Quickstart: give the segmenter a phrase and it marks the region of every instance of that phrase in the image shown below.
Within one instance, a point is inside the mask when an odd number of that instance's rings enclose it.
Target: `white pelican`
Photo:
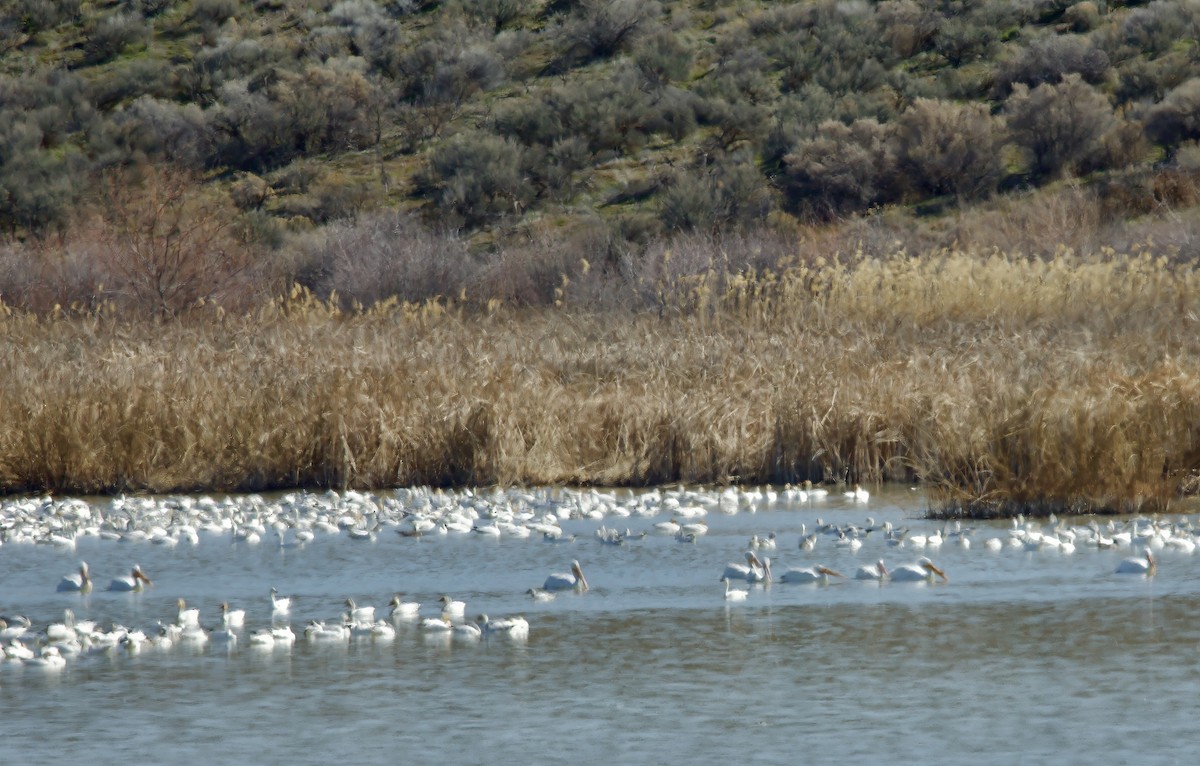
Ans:
[[[545,602],[552,601],[556,598],[556,594],[540,588],[531,588],[526,592],[534,601]]]
[[[890,576],[893,581],[904,582],[913,582],[922,581],[933,582],[934,575],[939,576],[943,582],[948,582],[948,578],[944,571],[932,563],[927,557],[923,557],[913,564],[906,564],[898,566],[890,572]]]
[[[124,576],[113,579],[108,587],[108,591],[123,592],[139,592],[143,590],[145,586],[149,586],[153,584],[148,577],[146,577],[138,565],[134,565],[129,576]]]
[[[279,597],[277,589],[272,587],[270,591],[270,595],[273,615],[285,615],[290,611],[291,601],[291,597]]]
[[[844,577],[840,573],[818,564],[812,567],[804,568],[791,568],[782,575],[781,581],[787,583],[815,583],[828,584],[831,577]]]
[[[749,581],[756,581],[761,579],[765,568],[762,562],[753,551],[745,551],[746,564],[728,563],[721,577],[732,579],[743,579]]]
[[[460,618],[464,616],[465,612],[465,602],[458,600],[452,600],[449,595],[444,595],[438,600],[443,606],[443,614],[452,617],[456,617]]]
[[[1121,574],[1139,574],[1148,577],[1152,576],[1156,573],[1157,562],[1150,550],[1147,548],[1144,553],[1144,559],[1132,558],[1126,559],[1120,562],[1114,573]]]
[[[543,589],[549,591],[555,591],[576,589],[585,592],[590,589],[578,561],[573,559],[570,573],[553,573],[547,577],[543,585]]]
[[[865,565],[860,567],[856,572],[855,579],[860,580],[872,580],[881,582],[889,578],[889,573],[883,561],[879,560],[875,565]]]
[[[722,577],[721,580],[725,585],[725,592],[724,596],[727,601],[743,601],[747,599],[749,594],[748,590],[740,589],[730,589],[730,579],[727,577]]]
[[[752,568],[750,572],[747,576],[747,581],[753,583],[763,582],[768,584],[772,582],[773,578],[771,570],[771,561],[770,557],[763,557],[761,560],[761,568],[756,569]]]
[[[394,594],[389,603],[390,610],[389,615],[393,620],[406,619],[412,619],[418,616],[419,611],[421,604],[415,601],[409,602],[404,602],[401,597],[401,593]]]
[[[69,575],[63,577],[57,587],[57,592],[78,592],[86,594],[90,592],[92,588],[92,582],[89,575],[89,569],[87,563],[81,561],[78,573]]]
[[[365,606],[361,607],[357,606],[353,598],[347,598],[345,603],[349,610],[349,617],[351,622],[358,623],[374,623],[375,606]]]

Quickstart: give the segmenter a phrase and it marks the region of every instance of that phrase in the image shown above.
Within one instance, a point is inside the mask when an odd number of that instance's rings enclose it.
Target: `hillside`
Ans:
[[[824,254],[963,246],[1040,254],[1061,246],[1094,251],[1152,241],[1170,257],[1194,256],[1200,128],[1200,2],[1103,3],[1048,0],[813,2],[582,0],[340,0],[331,3],[290,0],[3,0],[0,23],[0,228],[8,233],[0,274],[6,302],[42,308],[132,297],[165,314],[196,300],[223,300],[252,284],[273,294],[298,281],[323,296],[337,292],[361,301],[457,294],[534,304],[563,300],[566,283],[602,279],[642,285],[661,277],[672,237],[749,238],[722,268],[768,270],[801,248]],[[151,266],[127,264],[137,230],[160,236],[162,200],[197,233],[188,268],[222,282],[177,291],[133,284]],[[194,253],[220,250],[216,263]]]

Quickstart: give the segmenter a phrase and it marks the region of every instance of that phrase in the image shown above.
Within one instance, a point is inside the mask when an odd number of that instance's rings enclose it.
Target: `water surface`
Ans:
[[[79,616],[146,628],[173,619],[178,596],[201,609],[202,623],[213,626],[221,600],[248,610],[246,633],[270,623],[269,587],[295,597],[290,622],[298,633],[309,619],[335,620],[348,596],[381,610],[395,590],[424,602],[423,615],[434,615],[442,593],[467,601],[467,614],[525,615],[532,626],[527,642],[495,639],[472,643],[429,635],[403,622],[394,641],[326,645],[299,640],[292,649],[206,648],[79,656],[58,672],[0,663],[0,722],[6,762],[44,762],[55,757],[189,764],[201,759],[287,763],[391,763],[411,760],[610,763],[1011,763],[1015,762],[1194,763],[1193,711],[1200,685],[1196,648],[1200,634],[1200,568],[1194,555],[1164,550],[1155,578],[1117,576],[1112,570],[1134,551],[1081,547],[1074,552],[983,549],[984,538],[1007,535],[1007,525],[976,524],[971,549],[948,543],[933,552],[890,547],[874,534],[854,553],[823,536],[813,553],[797,549],[801,526],[891,521],[922,532],[937,529],[916,492],[876,491],[865,505],[834,495],[819,504],[763,506],[733,514],[708,513],[709,532],[690,545],[656,532],[622,546],[601,545],[592,532],[603,523],[639,532],[667,517],[563,521],[574,543],[462,534],[405,539],[386,526],[372,543],[327,534],[300,548],[234,543],[231,535],[202,534],[199,544],[172,547],[82,538],[73,552],[47,545],[9,544],[0,547],[0,607],[45,626],[70,606]],[[741,561],[750,535],[777,534],[773,573],[818,562],[846,573],[882,557],[891,566],[928,554],[950,575],[946,584],[841,582],[830,585],[754,585],[746,602],[726,604],[718,578],[727,562]],[[593,589],[537,604],[524,594],[552,571],[564,571],[577,558]],[[89,596],[55,593],[56,583],[82,559],[88,561],[99,588]],[[114,594],[98,589],[137,562],[156,583],[141,594]]]

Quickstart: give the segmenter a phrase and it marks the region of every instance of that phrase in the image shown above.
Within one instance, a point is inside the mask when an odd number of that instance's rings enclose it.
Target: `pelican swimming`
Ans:
[[[948,582],[948,578],[944,571],[936,566],[929,558],[923,557],[913,564],[906,564],[898,566],[890,572],[890,579],[897,582],[915,582],[922,581],[933,582],[935,575],[939,576],[943,582]]]
[[[860,580],[872,580],[881,582],[889,578],[889,573],[883,561],[879,560],[875,565],[865,565],[860,567],[856,572],[855,579]]]
[[[749,590],[739,589],[730,589],[730,578],[722,576],[721,581],[725,586],[725,591],[724,598],[728,601],[742,601],[746,600],[749,594]]]
[[[760,581],[765,573],[765,568],[762,562],[753,551],[747,550],[745,554],[746,564],[732,563],[727,564],[721,578],[742,579],[749,581]]]
[[[57,587],[57,592],[77,592],[86,594],[90,592],[92,588],[92,582],[90,578],[88,564],[81,561],[78,573],[69,575],[63,577]]]
[[[812,567],[804,568],[792,568],[787,570],[780,579],[786,583],[815,583],[828,584],[831,577],[844,577],[839,573],[819,564]]]
[[[149,586],[153,584],[149,578],[144,575],[139,565],[134,565],[129,576],[120,577],[113,579],[108,587],[108,591],[123,592],[139,592],[143,590],[145,586]]]
[[[389,603],[390,610],[389,615],[392,619],[412,619],[418,616],[419,611],[421,604],[415,601],[409,602],[404,602],[400,593],[394,594]]]
[[[1149,577],[1154,575],[1156,571],[1157,563],[1150,550],[1146,549],[1144,553],[1144,559],[1134,558],[1122,560],[1114,572],[1118,574],[1137,574]]]
[[[543,585],[543,589],[549,591],[556,591],[576,589],[585,593],[589,588],[588,584],[578,561],[573,559],[570,573],[553,573],[547,577]]]

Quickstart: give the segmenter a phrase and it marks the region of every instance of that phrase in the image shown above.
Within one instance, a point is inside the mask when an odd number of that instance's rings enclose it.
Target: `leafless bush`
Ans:
[[[334,223],[301,238],[297,244],[298,255],[295,279],[323,300],[335,295],[346,305],[356,304],[366,307],[390,298],[408,302],[422,302],[440,298],[458,299],[475,287],[479,268],[462,240],[450,233],[438,233],[426,227],[413,217],[402,213],[374,213],[349,221]]]
[[[250,272],[254,257],[248,248],[231,234],[236,212],[226,197],[215,196],[184,171],[147,167],[137,169],[138,179],[113,175],[108,178],[97,259],[112,280],[111,287],[118,301],[134,312],[162,319],[172,318],[206,303],[240,302],[254,280]]]

